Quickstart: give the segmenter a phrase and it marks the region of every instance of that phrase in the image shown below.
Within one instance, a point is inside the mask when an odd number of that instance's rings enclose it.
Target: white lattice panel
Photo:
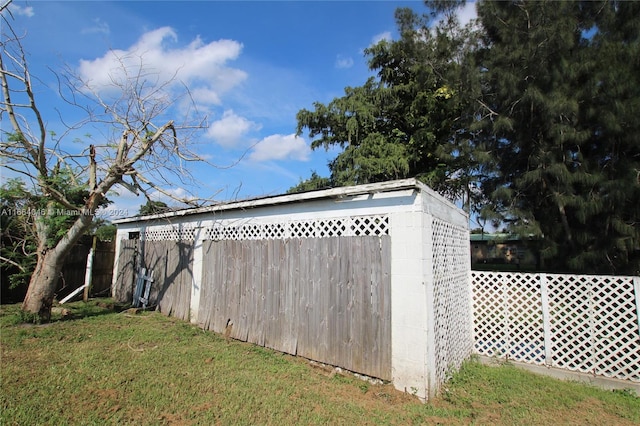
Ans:
[[[272,239],[301,238],[322,238],[338,236],[380,236],[389,234],[389,221],[387,215],[373,215],[371,216],[362,216],[322,219],[314,219],[295,221],[268,223],[218,224],[205,230],[205,239],[212,240],[249,240]]]
[[[585,372],[622,379],[640,381],[640,335],[638,324],[633,285],[629,277],[553,275],[547,275],[551,319],[552,365],[571,370]]]
[[[476,352],[483,355],[509,357],[519,361],[546,365],[569,370],[640,382],[640,336],[637,301],[638,297],[634,290],[634,277],[597,276],[550,274],[529,274],[473,271],[472,278],[474,297],[474,339]]]
[[[593,343],[593,334],[591,325],[592,303],[590,286],[584,284],[580,277],[567,276],[562,279],[557,279],[550,281],[550,290],[553,295],[550,299],[551,328],[549,333],[552,337],[552,364],[574,371],[588,372],[593,370],[594,363],[593,354],[591,350]]]
[[[474,315],[474,342],[475,350],[482,355],[503,357],[519,361],[537,364],[544,364],[544,340],[541,295],[540,284],[536,274],[493,273],[473,271],[474,291],[473,303]]]
[[[444,382],[452,368],[458,369],[471,352],[472,346],[470,337],[472,327],[470,311],[469,286],[469,239],[467,230],[437,219],[433,219],[432,226],[432,246],[434,285],[434,308],[436,373],[438,383]]]
[[[196,229],[192,228],[175,225],[176,226],[168,226],[152,227],[141,234],[141,239],[147,241],[161,241],[165,240],[174,241],[194,241]]]

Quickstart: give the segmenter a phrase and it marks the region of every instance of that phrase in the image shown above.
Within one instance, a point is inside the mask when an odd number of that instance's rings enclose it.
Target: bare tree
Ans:
[[[83,119],[70,125],[62,116],[52,118],[65,129],[62,135],[53,135],[36,101],[33,81],[21,39],[14,30],[3,6],[3,32],[0,47],[0,80],[2,87],[0,119],[10,124],[10,129],[2,130],[0,149],[3,166],[33,185],[32,191],[43,200],[42,209],[33,214],[37,245],[37,263],[22,306],[23,311],[37,315],[40,320],[48,321],[57,284],[64,259],[72,247],[89,228],[99,207],[105,203],[108,192],[117,186],[136,192],[158,191],[171,196],[166,186],[191,181],[186,165],[190,162],[203,160],[190,149],[195,133],[203,128],[203,119],[197,117],[196,107],[183,112],[184,120],[179,123],[167,117],[177,103],[194,105],[190,98],[188,88],[179,85],[176,75],[164,82],[158,71],[145,69],[143,56],[120,58],[120,66],[113,72],[109,88],[95,86],[69,68],[58,75],[60,94],[67,103],[80,109]],[[88,128],[100,133],[98,137],[90,136],[92,143],[76,144],[65,143]],[[63,230],[55,229],[54,216],[61,212],[74,218]],[[176,86],[180,87],[181,96],[176,95]],[[186,203],[194,200],[179,199]]]

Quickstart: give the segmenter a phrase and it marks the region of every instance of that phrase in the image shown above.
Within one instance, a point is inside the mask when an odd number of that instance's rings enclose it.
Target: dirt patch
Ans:
[[[194,423],[192,421],[181,419],[183,418],[179,415],[171,413],[165,413],[158,417],[159,423],[164,425],[179,426],[190,426]]]
[[[416,397],[407,393],[399,391],[391,384],[382,384],[372,383],[365,378],[359,378],[354,373],[328,365],[312,361],[306,360],[307,364],[317,373],[329,379],[333,379],[338,381],[342,378],[354,381],[361,392],[357,396],[359,401],[365,403],[365,406],[371,404],[379,408],[379,404],[390,405],[400,405],[414,403],[420,403],[420,400]],[[353,386],[338,387],[342,391],[336,394],[335,393],[334,383],[331,383],[331,392],[334,393],[333,398],[339,400],[344,398],[349,399],[354,399]],[[371,380],[377,381],[376,378]]]
[[[17,328],[45,328],[53,326],[56,323],[52,322],[46,323],[41,323],[23,322],[21,323],[16,325]]]
[[[320,387],[321,391],[326,395],[329,400],[337,402],[348,400],[357,401],[357,405],[367,411],[377,410],[388,411],[388,409],[401,411],[406,405],[411,404],[421,405],[422,404],[418,398],[412,395],[397,390],[390,384],[371,384],[363,380],[359,384],[355,378],[357,388],[354,393],[353,383],[344,383],[344,387],[339,385],[340,378],[334,377],[337,375],[347,378],[347,375],[330,373],[329,375],[323,374],[328,378]]]
[[[553,417],[557,419],[562,418],[565,425],[585,425],[590,424],[613,425],[638,425],[635,423],[621,418],[616,415],[611,413],[606,410],[602,402],[594,398],[588,398],[573,406],[569,412],[566,410],[560,414],[554,413],[550,413],[549,420]]]

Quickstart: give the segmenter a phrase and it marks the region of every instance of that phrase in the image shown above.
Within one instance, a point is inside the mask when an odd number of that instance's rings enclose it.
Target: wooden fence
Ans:
[[[91,237],[83,237],[73,248],[65,260],[62,272],[62,276],[58,287],[57,298],[61,299],[83,284],[85,280],[87,258],[93,242]],[[109,296],[111,287],[112,280],[113,266],[115,254],[115,242],[109,242],[97,241],[93,259],[90,296]]]
[[[56,297],[59,301],[85,283],[85,279],[87,258],[93,242],[92,236],[84,236],[71,250],[65,259],[60,278],[56,288]],[[92,279],[90,293],[90,297],[101,296],[109,296],[112,284],[113,268],[115,253],[115,241],[97,241],[92,270]],[[16,288],[10,288],[9,276],[19,271],[4,262],[0,273],[2,280],[0,293],[2,303],[17,303],[22,301],[26,295],[27,285],[23,285]],[[81,292],[78,297],[82,296]]]

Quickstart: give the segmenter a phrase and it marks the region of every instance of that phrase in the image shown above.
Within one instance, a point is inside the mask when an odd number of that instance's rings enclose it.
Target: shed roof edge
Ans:
[[[178,210],[151,215],[136,216],[114,220],[113,223],[118,224],[141,222],[158,219],[176,218],[180,217],[224,211],[279,205],[283,204],[358,195],[370,193],[388,192],[413,188],[428,193],[453,207],[457,208],[454,204],[414,178],[342,187],[318,190],[299,193],[260,197],[244,200],[224,202],[208,206]]]

